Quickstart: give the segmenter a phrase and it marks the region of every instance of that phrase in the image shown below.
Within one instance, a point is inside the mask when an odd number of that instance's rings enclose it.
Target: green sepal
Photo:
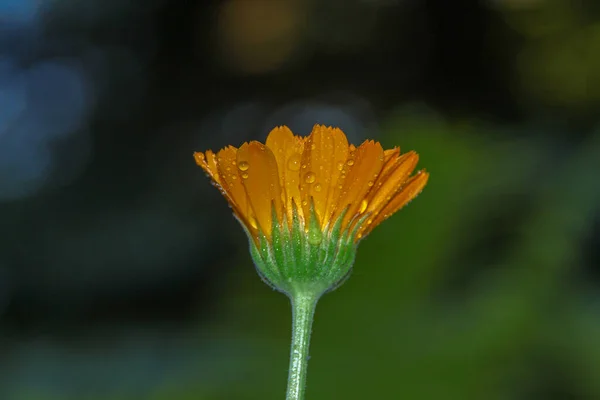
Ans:
[[[297,206],[293,204],[292,220],[290,225],[285,214],[280,222],[274,210],[272,214],[272,231],[270,240],[259,230],[258,236],[254,237],[245,229],[249,237],[251,255],[254,261],[257,271],[263,280],[275,289],[285,293],[290,296],[302,292],[310,292],[319,296],[338,287],[350,274],[356,254],[356,238],[358,227],[363,219],[360,219],[358,224],[349,224],[353,229],[340,230],[346,211],[342,213],[334,223],[322,230],[313,204],[311,202],[310,214],[305,222],[299,215]]]

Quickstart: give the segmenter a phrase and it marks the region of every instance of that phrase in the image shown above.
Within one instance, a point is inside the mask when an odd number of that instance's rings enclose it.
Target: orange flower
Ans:
[[[296,136],[285,126],[273,129],[264,144],[254,141],[242,145],[239,149],[229,146],[215,154],[211,151],[194,153],[195,161],[202,167],[229,202],[235,214],[248,233],[250,253],[260,277],[273,288],[286,294],[291,299],[293,327],[287,399],[304,399],[304,392],[310,335],[315,306],[322,295],[340,286],[351,273],[359,241],[375,227],[418,195],[426,184],[430,175],[422,170],[411,176],[418,161],[418,155],[413,151],[401,155],[399,147],[384,151],[378,142],[366,141],[358,147],[349,144],[341,129],[315,125],[310,135],[304,138]]]
[[[427,182],[429,174],[422,170],[411,176],[418,161],[418,155],[413,151],[400,155],[400,148],[383,150],[379,142],[366,141],[357,147],[350,145],[341,129],[316,125],[308,137],[296,136],[285,126],[275,128],[269,134],[265,144],[255,141],[245,143],[238,149],[232,146],[220,150],[216,155],[211,151],[194,153],[195,160],[211,178],[227,199],[235,214],[257,241],[260,232],[271,240],[273,222],[292,225],[295,214],[305,228],[309,226],[309,216],[314,215],[322,232],[330,231],[337,220],[341,218],[341,231],[356,231],[354,242],[358,242],[376,226],[408,203],[421,192]]]

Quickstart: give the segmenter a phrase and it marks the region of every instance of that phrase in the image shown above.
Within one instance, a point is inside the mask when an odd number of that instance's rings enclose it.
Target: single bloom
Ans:
[[[428,181],[429,174],[423,170],[414,173],[419,157],[414,151],[401,154],[398,147],[385,151],[378,142],[367,140],[357,147],[349,143],[344,133],[338,128],[316,125],[308,137],[297,137],[285,126],[275,128],[269,134],[265,144],[255,141],[245,143],[239,148],[228,146],[215,154],[211,151],[193,153],[197,164],[202,167],[227,200],[249,236],[252,256],[263,279],[277,289],[289,294],[302,290],[326,291],[336,287],[351,270],[358,242],[370,233],[372,229],[408,203],[420,193]]]

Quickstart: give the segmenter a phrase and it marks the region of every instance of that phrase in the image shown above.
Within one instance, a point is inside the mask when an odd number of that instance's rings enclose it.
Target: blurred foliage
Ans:
[[[191,151],[263,138],[273,125],[286,124],[302,135],[316,122],[340,126],[356,144],[366,137],[377,138],[385,145],[417,150],[432,179],[420,198],[380,226],[360,246],[353,275],[341,288],[323,298],[317,308],[308,378],[307,399],[397,398],[467,400],[600,399],[600,294],[599,283],[600,125],[597,113],[600,90],[600,14],[597,0],[498,0],[483,2],[307,1],[219,0],[182,6],[165,2],[45,2],[37,9],[29,2],[0,2],[0,46],[0,370],[0,398],[10,400],[218,400],[281,399],[286,385],[291,318],[287,298],[266,288],[253,270],[243,234],[221,198],[193,164]]]
[[[569,278],[579,262],[581,238],[590,227],[590,215],[600,200],[600,185],[597,179],[600,133],[592,138],[544,180],[536,177],[536,171],[544,161],[544,144],[531,140],[492,141],[481,124],[449,124],[436,115],[425,116],[410,110],[397,113],[386,125],[383,144],[401,143],[405,149],[418,148],[422,162],[432,174],[431,184],[413,204],[385,223],[361,244],[353,278],[334,293],[326,295],[319,305],[315,323],[307,397],[312,399],[357,398],[529,399],[566,397],[543,397],[548,390],[535,385],[564,370],[572,398],[599,398],[600,321],[586,303],[593,294],[578,290]],[[213,321],[198,327],[195,338],[211,345],[192,369],[196,371],[190,381],[175,381],[148,395],[148,399],[246,399],[279,398],[285,387],[290,317],[286,297],[266,289],[252,270],[249,257],[243,254],[228,278],[231,286],[220,302]],[[456,262],[465,243],[482,241],[478,225],[492,223],[509,195],[530,204],[533,213],[512,221],[509,243],[504,256],[481,264],[463,258],[464,265]],[[449,285],[466,269],[472,272],[470,280],[459,285]],[[18,395],[15,400],[48,398],[27,394]],[[556,181],[570,183],[564,190],[554,190]],[[130,397],[92,396],[85,399],[124,399]]]

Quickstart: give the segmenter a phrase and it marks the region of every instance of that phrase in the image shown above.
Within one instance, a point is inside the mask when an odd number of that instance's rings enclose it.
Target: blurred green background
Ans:
[[[341,127],[355,145],[368,138],[420,152],[420,166],[430,171],[431,181],[419,198],[378,228],[360,245],[353,275],[341,288],[320,300],[314,323],[307,399],[377,399],[538,400],[600,399],[600,3],[595,0],[224,0],[220,1],[0,0],[0,400],[159,400],[282,399],[287,376],[291,318],[288,299],[264,285],[254,271],[247,249],[247,240],[224,201],[194,163],[191,152],[264,139],[271,128],[283,124],[305,136],[316,122]]]

